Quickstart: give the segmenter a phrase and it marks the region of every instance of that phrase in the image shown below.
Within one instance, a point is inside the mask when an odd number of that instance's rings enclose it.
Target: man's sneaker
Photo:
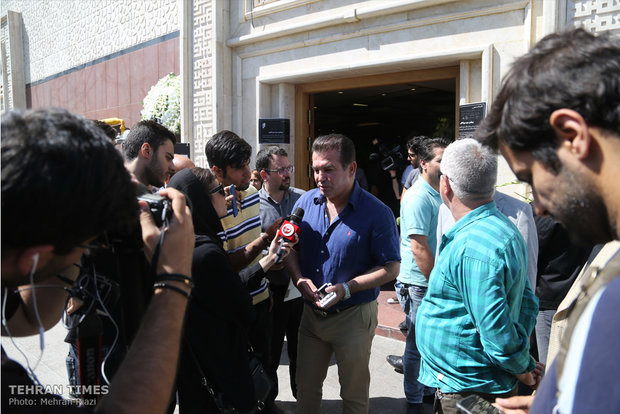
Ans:
[[[403,372],[403,361],[402,356],[392,355],[388,355],[386,358],[387,362],[393,367],[395,371],[402,374]]]
[[[408,330],[406,323],[406,320],[403,320],[398,326],[401,331],[402,331],[405,335]]]

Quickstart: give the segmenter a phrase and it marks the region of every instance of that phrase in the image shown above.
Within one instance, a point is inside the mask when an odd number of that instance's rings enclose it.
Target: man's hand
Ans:
[[[281,218],[277,218],[265,231],[265,232],[270,240],[274,240],[277,236],[277,232],[283,221],[283,219]],[[295,244],[296,242],[295,243],[291,243],[291,244]]]
[[[157,264],[157,273],[177,273],[191,276],[191,266],[194,243],[194,235],[193,224],[190,211],[186,204],[185,197],[181,192],[171,187],[160,191],[160,195],[167,197],[171,200],[173,214],[168,227],[162,230],[156,227],[152,216],[146,202],[140,202],[141,211],[140,216],[145,253],[150,261],[161,232],[165,232],[163,246],[161,246],[159,259]]]
[[[536,361],[536,367],[532,372],[533,375],[536,382],[534,386],[532,387],[533,389],[537,389],[541,382],[544,370],[545,365],[541,362]]]
[[[325,290],[326,293],[336,292],[336,299],[332,300],[327,306],[323,307],[322,307],[318,301],[314,304],[318,307],[324,309],[328,309],[336,304],[342,300],[345,294],[345,289],[343,284],[342,283],[338,283],[338,284],[327,287]]]
[[[534,396],[517,396],[505,399],[503,398],[497,398],[492,405],[499,409],[504,414],[527,414],[532,404]]]
[[[296,286],[304,298],[313,303],[317,304],[320,299],[317,293],[317,289],[313,282],[308,278],[301,277],[296,281]]]
[[[518,380],[524,384],[530,386],[536,385],[536,381],[532,372],[526,372],[528,373],[517,374],[515,375]]]
[[[536,367],[530,372],[515,375],[518,380],[526,385],[527,385],[536,390],[541,381],[544,367],[544,364],[540,363],[541,362],[536,361],[532,358],[536,364]]]
[[[233,202],[237,203],[237,207],[239,211],[241,208],[241,194],[239,191],[235,191],[234,195],[230,195],[230,187],[232,186],[224,186],[225,196],[225,197],[227,208],[232,208]]]

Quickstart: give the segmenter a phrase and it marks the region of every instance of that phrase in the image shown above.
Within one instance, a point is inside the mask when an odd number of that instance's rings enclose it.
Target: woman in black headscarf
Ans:
[[[219,218],[227,214],[226,198],[224,189],[210,169],[194,168],[183,170],[174,175],[168,185],[184,192],[191,207],[196,239],[192,267],[192,277],[195,284],[186,317],[184,336],[184,347],[181,354],[177,383],[180,413],[219,413],[213,397],[201,383],[203,373],[223,406],[233,407],[240,413],[255,411],[257,402],[249,369],[248,342],[247,334],[254,317],[251,299],[239,276],[233,269],[218,233],[224,232]],[[247,284],[264,277],[264,273],[274,262],[279,243],[274,239],[269,250],[269,254],[249,269],[245,270],[243,277]],[[288,254],[289,246],[285,242],[284,250]]]

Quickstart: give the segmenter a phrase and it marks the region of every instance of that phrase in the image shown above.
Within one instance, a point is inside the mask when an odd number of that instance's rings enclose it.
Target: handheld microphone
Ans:
[[[282,248],[283,244],[287,241],[294,242],[299,232],[299,225],[304,215],[304,210],[301,208],[296,208],[289,218],[283,222],[277,234],[282,237],[278,251],[277,249],[275,264],[281,263],[283,254]]]

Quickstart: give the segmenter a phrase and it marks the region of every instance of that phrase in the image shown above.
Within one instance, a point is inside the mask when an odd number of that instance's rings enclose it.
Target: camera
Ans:
[[[404,162],[404,158],[400,150],[400,146],[397,146],[390,150],[385,158],[381,160],[381,166],[384,171],[393,170],[400,171],[403,167]]]
[[[320,304],[323,308],[330,304],[336,299],[337,295],[335,291],[328,293],[326,293],[325,289],[333,284],[329,283],[325,283],[318,289],[317,294],[319,295],[320,299]]]
[[[379,143],[378,146],[379,152],[377,152],[370,154],[369,159],[372,161],[380,160],[381,168],[385,171],[394,170],[399,171],[403,170],[406,166],[406,162],[402,153],[400,145],[398,145],[392,149],[386,152],[383,144]]]
[[[146,193],[141,195],[136,198],[138,199],[147,202],[150,210],[155,222],[156,226],[160,227],[171,218],[172,214],[171,202],[168,198],[155,194]]]

